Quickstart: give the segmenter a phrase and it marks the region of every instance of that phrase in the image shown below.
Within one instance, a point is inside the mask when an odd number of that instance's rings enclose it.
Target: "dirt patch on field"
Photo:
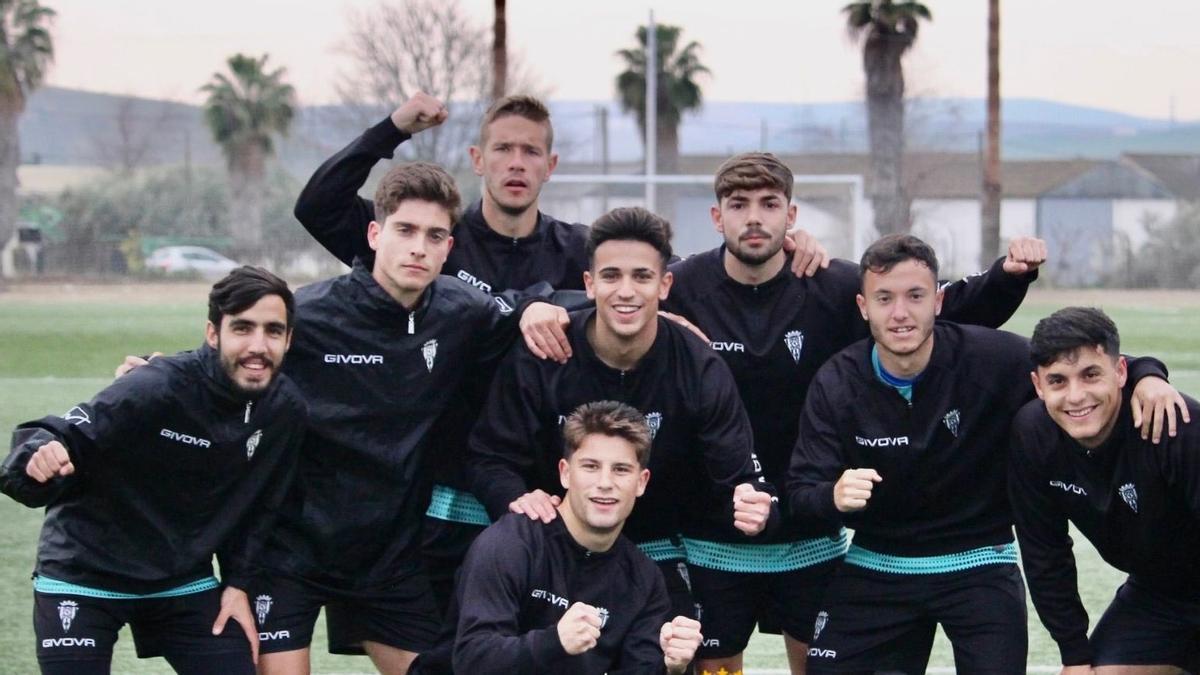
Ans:
[[[1032,289],[1027,297],[1027,302],[1063,306],[1109,306],[1161,308],[1200,308],[1200,291],[1172,290],[1123,290],[1101,289]]]
[[[26,282],[0,286],[0,303],[55,302],[67,303],[80,302],[147,304],[206,302],[207,296],[211,288],[211,283],[196,282],[164,283],[110,283]]]

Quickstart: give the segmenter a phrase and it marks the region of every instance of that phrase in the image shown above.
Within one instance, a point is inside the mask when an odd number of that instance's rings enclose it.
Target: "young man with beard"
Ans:
[[[1073,307],[1060,310],[1037,324],[1030,342],[1036,369],[1031,376],[1040,401],[1030,401],[1014,419],[1009,489],[1023,562],[1034,606],[1060,649],[1064,673],[1116,673],[1152,675],[1200,671],[1200,427],[1187,426],[1159,441],[1142,437],[1133,425],[1128,402],[1131,395],[1126,360],[1120,355],[1118,327],[1099,309]],[[1088,616],[1080,600],[1068,522],[1088,538],[1106,561],[1129,575],[1088,638]],[[1185,423],[1200,411],[1196,400],[1183,396],[1179,401]]]
[[[1025,673],[1027,644],[1024,590],[1017,564],[1005,484],[1010,427],[1016,411],[1034,395],[1027,376],[1029,357],[1027,341],[1016,335],[979,327],[934,322],[943,301],[937,286],[937,259],[930,247],[911,235],[889,235],[870,246],[861,259],[862,291],[857,300],[872,336],[838,353],[819,370],[809,389],[789,476],[790,504],[795,516],[854,528],[854,541],[825,593],[807,660],[809,672],[925,671],[936,625],[941,624],[954,648],[956,668],[961,672]],[[1136,365],[1142,375],[1161,373],[1159,362],[1149,358]],[[1172,389],[1156,378],[1147,378],[1138,387]],[[1159,393],[1170,402],[1174,390]]]
[[[163,656],[179,673],[253,673],[259,644],[246,592],[279,504],[293,477],[307,412],[296,386],[278,373],[292,336],[293,297],[285,283],[265,270],[242,266],[212,286],[204,344],[197,350],[161,358],[108,386],[91,401],[71,408],[68,412],[18,426],[11,451],[0,469],[0,490],[29,507],[46,507],[34,578],[34,622],[42,673],[108,673],[118,629],[130,623],[139,657]],[[223,580],[213,576],[213,554],[218,556]]]
[[[500,367],[469,443],[471,487],[495,518],[511,511],[550,523],[558,515],[559,491],[556,467],[562,446],[562,423],[579,404],[596,400],[619,400],[644,412],[652,432],[654,450],[649,468],[655,477],[630,518],[626,532],[662,568],[676,615],[694,613],[685,558],[677,534],[717,541],[744,541],[778,518],[778,507],[754,457],[752,431],[729,370],[717,355],[688,329],[658,316],[659,303],[666,298],[673,280],[665,265],[671,254],[667,222],[640,208],[620,208],[605,215],[592,224],[588,246],[591,267],[585,276],[588,296],[595,301],[595,309],[572,312],[568,336],[574,356],[565,365],[539,359],[523,345],[517,345]]]
[[[664,306],[696,324],[712,341],[712,346],[730,367],[753,428],[757,454],[767,480],[781,486],[786,476],[808,387],[818,368],[831,356],[869,333],[854,304],[861,278],[857,265],[839,259],[810,278],[793,273],[781,241],[797,216],[792,199],[793,175],[773,154],[756,152],[733,156],[718,169],[714,182],[717,204],[711,208],[711,217],[725,245],[671,265],[674,283]],[[730,544],[688,539],[685,543],[696,598],[703,611],[706,640],[699,653],[698,670],[735,672],[742,669],[742,654],[757,623],[762,632],[783,634],[792,672],[802,673],[819,602],[829,578],[846,549],[846,536],[839,526],[791,517],[784,509],[783,525],[771,538]],[[987,273],[945,285],[944,317],[998,327],[1016,310],[1045,253],[1040,240],[1020,239]]]
[[[650,478],[651,430],[640,412],[620,402],[601,401],[583,404],[568,415],[563,425],[564,448],[557,469],[565,495],[556,508],[558,517],[547,523],[512,513],[501,518],[475,541],[463,566],[450,621],[435,649],[419,658],[413,670],[420,675],[458,673],[682,673],[702,639],[699,622],[679,615],[670,620],[670,607],[662,576],[651,562],[620,532]]]

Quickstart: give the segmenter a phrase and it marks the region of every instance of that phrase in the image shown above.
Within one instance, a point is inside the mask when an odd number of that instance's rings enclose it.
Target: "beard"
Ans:
[[[783,245],[782,237],[776,242],[771,242],[765,247],[757,251],[748,250],[743,248],[740,241],[727,242],[726,246],[730,253],[740,262],[747,265],[754,266],[762,265],[768,261],[782,249]]]

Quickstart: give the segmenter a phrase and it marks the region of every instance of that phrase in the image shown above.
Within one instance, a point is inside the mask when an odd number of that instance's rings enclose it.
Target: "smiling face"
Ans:
[[[897,263],[885,272],[877,272],[869,269],[863,273],[863,292],[856,297],[862,315],[869,323],[871,333],[880,351],[881,360],[891,357],[923,357],[926,362],[932,350],[931,337],[935,320],[941,308],[942,297],[932,271],[925,264],[912,258]]]
[[[762,265],[777,255],[782,255],[783,242],[787,231],[795,222],[797,210],[782,191],[768,188],[749,190],[739,189],[722,198],[717,206],[712,207],[711,216],[717,231],[723,235],[727,250],[739,261],[750,266]]]
[[[406,199],[381,223],[372,220],[368,229],[368,243],[375,252],[376,258],[372,274],[374,278],[397,302],[409,308],[419,299],[424,290],[439,274],[453,244],[451,234],[451,215],[446,208],[436,203],[419,199]]]
[[[1127,379],[1127,368],[1124,356],[1109,356],[1099,345],[1079,348],[1062,356],[1046,366],[1038,366],[1032,377],[1038,396],[1044,401],[1048,414],[1066,433],[1086,448],[1096,448],[1109,437],[1117,421],[1122,400],[1122,391]]]
[[[240,394],[253,397],[267,389],[278,372],[290,343],[292,334],[287,322],[287,310],[283,299],[277,295],[265,295],[249,308],[241,312],[223,315],[217,327],[211,321],[206,324],[206,343],[218,352],[221,367]]]
[[[484,179],[485,199],[509,216],[518,216],[535,207],[542,187],[549,178],[557,163],[557,156],[549,150],[549,122],[536,122],[517,115],[506,115],[496,119],[485,127],[480,146],[470,147],[470,153],[475,173]]]
[[[667,298],[673,277],[665,270],[661,254],[651,245],[642,241],[613,239],[602,243],[595,250],[591,271],[584,273],[584,280],[588,298],[595,301],[597,337],[627,341],[643,336],[656,325],[659,303]]]
[[[643,494],[649,479],[649,471],[639,465],[635,446],[624,438],[594,433],[584,437],[582,443],[568,458],[559,461],[560,481],[567,492],[561,511],[570,529],[579,528],[588,539],[603,538],[618,532],[633,509],[636,499]]]

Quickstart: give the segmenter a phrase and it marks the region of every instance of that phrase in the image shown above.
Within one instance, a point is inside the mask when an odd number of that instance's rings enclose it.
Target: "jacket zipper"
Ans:
[[[407,333],[411,335],[415,334],[415,311],[409,313],[408,318]]]
[[[252,403],[250,400],[246,404],[244,415],[244,423],[249,423],[250,415],[251,415]]]

